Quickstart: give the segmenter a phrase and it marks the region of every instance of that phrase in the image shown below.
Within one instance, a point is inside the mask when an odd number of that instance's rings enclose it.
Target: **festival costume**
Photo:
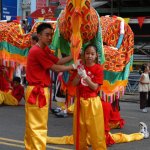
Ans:
[[[49,48],[47,47],[44,49],[42,49],[36,45],[30,49],[27,61],[27,70],[26,75],[28,83],[26,94],[25,112],[26,114],[26,128],[24,141],[26,150],[46,150],[47,126],[48,115],[49,101],[50,95],[49,92],[48,87],[50,84],[50,74],[49,70],[52,66],[54,64],[58,62],[58,58],[57,58],[51,53]]]
[[[111,129],[122,128],[123,128],[125,123],[124,119],[121,118],[120,112],[119,99],[117,97],[116,95],[116,97],[112,104],[111,103],[111,108],[108,109],[111,109],[111,117],[109,119],[109,126]]]
[[[105,127],[105,131],[107,146],[113,145],[113,144],[117,143],[121,143],[134,141],[143,139],[144,137],[144,135],[140,133],[135,133],[127,135],[128,134],[119,133],[111,134],[110,131],[110,125],[109,123],[112,117],[113,114],[114,116],[111,104],[108,102],[102,101],[104,116]]]
[[[100,97],[98,96],[99,86],[97,90],[95,90],[95,91],[90,88],[89,87],[85,81],[81,78],[80,82],[77,88],[79,92],[80,101],[79,120],[79,132],[80,130],[79,137],[79,148],[80,150],[84,150],[88,149],[87,144],[87,139],[86,141],[87,136],[90,136],[91,138],[90,140],[92,147],[93,150],[106,150],[105,136],[104,133],[103,111],[100,99]],[[96,64],[90,67],[84,66],[87,74],[90,79],[91,77],[92,82],[100,84],[104,83],[103,82],[103,71],[102,67],[98,64]],[[76,108],[76,104],[75,104],[74,123],[74,128],[73,132],[74,136],[74,140],[76,140],[76,135],[77,131],[76,130],[76,117],[77,112]]]
[[[7,92],[0,91],[0,104],[10,105],[14,106],[12,105],[18,105],[21,100],[24,96],[24,90],[23,86],[19,84],[19,85],[15,87],[13,86],[12,92],[11,90]]]
[[[105,132],[105,134],[107,146],[110,146],[116,143],[122,143],[136,141],[144,139],[144,135],[141,133],[126,134],[120,133],[110,133],[109,119],[111,119],[112,108],[110,103],[108,102],[106,102],[102,101],[102,105],[104,114]],[[73,135],[68,135],[70,136],[54,137],[47,137],[47,143],[52,144],[74,144],[74,139]],[[87,144],[90,145],[91,145],[90,140],[90,136],[88,135],[86,139],[87,140]]]

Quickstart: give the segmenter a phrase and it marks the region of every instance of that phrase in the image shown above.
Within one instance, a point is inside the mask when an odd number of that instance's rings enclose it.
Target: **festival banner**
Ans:
[[[143,22],[144,24],[145,17],[137,17],[140,28],[142,28]]]

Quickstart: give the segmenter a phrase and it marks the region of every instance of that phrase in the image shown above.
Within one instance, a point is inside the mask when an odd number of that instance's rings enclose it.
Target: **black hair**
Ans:
[[[33,40],[37,42],[38,42],[39,38],[38,40],[38,37],[36,33],[34,33],[31,35],[32,39]]]
[[[148,65],[144,64],[141,66],[141,70],[144,72],[147,66]]]
[[[19,77],[14,77],[13,79],[13,83],[15,81],[19,83],[21,82],[21,78]]]
[[[37,30],[37,34],[39,34],[44,30],[48,28],[53,30],[53,26],[52,28],[51,24],[45,23],[40,23],[42,24],[38,25]]]
[[[97,50],[98,51],[96,46],[93,44],[89,44],[84,48],[84,52],[85,52],[87,48],[92,47],[95,49],[95,50],[97,54]]]
[[[142,64],[141,69],[140,67],[139,74],[145,73],[144,72],[147,67],[147,65],[146,64]]]

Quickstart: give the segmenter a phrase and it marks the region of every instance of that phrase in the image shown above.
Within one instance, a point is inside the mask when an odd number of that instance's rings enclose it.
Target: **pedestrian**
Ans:
[[[9,87],[12,89],[7,92],[4,92],[0,91],[0,104],[9,105],[14,106],[19,105],[20,102],[24,96],[24,87],[20,84],[21,80],[20,77],[14,77],[12,83],[12,87]]]
[[[96,61],[98,57],[97,48],[93,45],[86,45],[83,56],[84,62],[80,64],[77,68],[77,74],[74,79],[73,81],[73,85],[77,87],[77,91],[79,99],[79,110],[78,109],[77,102],[76,102],[75,106],[75,110],[74,123],[74,138],[76,146],[76,148],[79,141],[79,144],[79,150],[87,150],[88,148],[87,138],[89,135],[92,148],[92,149],[97,150],[106,150],[105,131],[104,127],[104,123],[103,110],[100,97],[98,95],[100,88],[100,87],[103,83],[103,69],[101,65],[96,62],[98,61]],[[76,134],[78,134],[76,130],[77,126],[79,126],[79,140],[78,142],[76,139],[78,135]],[[79,119],[79,125],[75,122]],[[77,112],[79,112],[79,118],[76,118],[78,117]]]
[[[64,64],[69,61],[72,60],[72,56],[70,56],[59,59],[52,54],[50,49],[48,47],[50,44],[52,40],[53,33],[54,31],[51,25],[47,23],[41,23],[37,28],[38,42],[36,45],[32,46],[30,50],[27,58],[26,77],[28,84],[27,88],[26,89],[25,100],[26,98],[25,107],[26,120],[25,131],[25,135],[24,139],[25,143],[25,149],[28,150],[46,150],[47,126],[48,117],[49,103],[50,96],[49,91],[50,91],[48,88],[50,84],[50,71],[61,72],[74,69],[75,68],[75,64],[67,66],[63,65]]]
[[[148,93],[150,90],[150,86],[149,71],[149,66],[147,65],[143,65],[141,69],[143,73],[141,75],[139,83],[140,100],[140,108],[142,111],[142,112],[146,113],[148,112],[146,106],[147,108],[148,98]]]

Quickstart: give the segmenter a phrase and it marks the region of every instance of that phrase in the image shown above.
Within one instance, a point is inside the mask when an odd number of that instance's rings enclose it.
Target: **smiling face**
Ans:
[[[85,63],[87,66],[91,66],[95,64],[96,59],[98,55],[95,48],[92,46],[90,46],[86,48],[84,54]]]
[[[47,28],[45,29],[39,34],[38,35],[39,40],[41,44],[43,44],[45,46],[50,45],[51,41],[52,43],[53,29]]]

